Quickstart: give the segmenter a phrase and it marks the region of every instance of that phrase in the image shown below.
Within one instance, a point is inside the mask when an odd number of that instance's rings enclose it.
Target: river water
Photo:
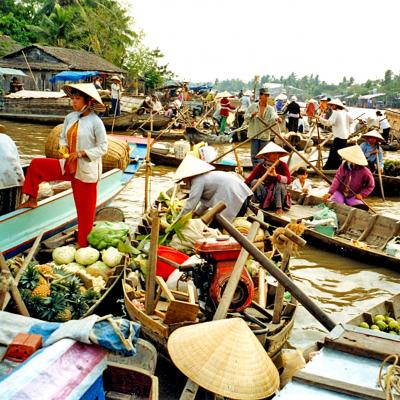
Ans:
[[[369,265],[367,260],[359,262],[342,257],[338,254],[329,253],[307,245],[298,256],[293,257],[291,261],[291,269],[294,280],[309,296],[337,322],[344,322],[360,312],[393,295],[400,292],[400,273],[392,270]],[[7,127],[7,133],[14,139],[18,146],[22,162],[26,163],[36,156],[43,156],[46,139],[52,127],[40,125],[21,124],[0,120],[0,123]],[[122,208],[126,215],[128,223],[134,226],[141,216],[143,211],[144,195],[144,171],[140,169],[127,188],[113,201],[112,205]],[[292,345],[304,348],[323,337],[326,331],[303,307],[299,307],[296,317],[296,323],[290,339]],[[173,169],[165,167],[154,166],[151,184],[151,200],[155,199],[160,191],[170,187]],[[400,216],[400,204],[397,198],[389,198],[384,205],[378,198],[370,198],[369,202],[376,210]],[[249,148],[245,147],[239,151],[240,158],[248,158]],[[326,190],[323,183],[313,182],[318,190]]]

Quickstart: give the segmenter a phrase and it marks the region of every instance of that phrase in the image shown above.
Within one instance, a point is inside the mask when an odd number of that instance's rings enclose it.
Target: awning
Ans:
[[[54,83],[58,81],[66,81],[75,82],[88,79],[88,78],[101,75],[98,71],[64,71],[49,79],[50,83]]]
[[[6,68],[0,67],[0,75],[6,75],[23,76],[27,76],[24,72],[18,69],[8,68]]]
[[[387,94],[383,93],[378,93],[376,94],[370,94],[361,96],[358,98],[364,100],[362,99],[368,100],[378,97],[384,96]]]

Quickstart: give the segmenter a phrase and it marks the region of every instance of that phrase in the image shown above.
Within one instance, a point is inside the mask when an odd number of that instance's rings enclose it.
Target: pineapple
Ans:
[[[32,291],[32,295],[33,297],[37,296],[43,298],[47,297],[51,294],[50,287],[47,283],[44,284],[39,285]]]
[[[38,272],[46,278],[50,279],[53,278],[54,273],[53,268],[49,265],[46,264],[42,265],[38,265],[36,268]]]
[[[25,271],[22,275],[19,283],[21,288],[28,289],[32,290],[35,289],[39,282],[40,275],[33,264],[29,264]]]
[[[58,312],[56,316],[56,320],[62,322],[68,321],[72,319],[72,313],[70,308],[66,307],[63,311]]]

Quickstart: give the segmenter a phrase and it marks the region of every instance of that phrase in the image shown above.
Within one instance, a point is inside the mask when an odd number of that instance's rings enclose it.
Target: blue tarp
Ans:
[[[189,86],[189,89],[195,91],[200,91],[211,90],[213,87],[213,85],[209,84],[205,85],[195,86]]]
[[[86,80],[86,79],[94,76],[98,76],[101,74],[97,71],[64,71],[60,73],[49,79],[50,83],[54,83],[58,81],[70,81],[74,82],[82,80]]]

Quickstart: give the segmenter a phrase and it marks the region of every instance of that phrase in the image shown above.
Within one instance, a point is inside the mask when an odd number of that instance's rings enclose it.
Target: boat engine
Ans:
[[[215,312],[232,273],[235,263],[238,258],[241,248],[240,244],[236,240],[229,236],[222,236],[217,238],[209,238],[196,242],[195,249],[198,254],[205,262],[194,267],[192,272],[194,283],[198,290],[198,295],[200,304],[205,311],[207,317],[212,316]],[[250,305],[254,295],[254,284],[245,267],[242,272],[238,286],[234,294],[229,310],[229,312],[240,312]]]

